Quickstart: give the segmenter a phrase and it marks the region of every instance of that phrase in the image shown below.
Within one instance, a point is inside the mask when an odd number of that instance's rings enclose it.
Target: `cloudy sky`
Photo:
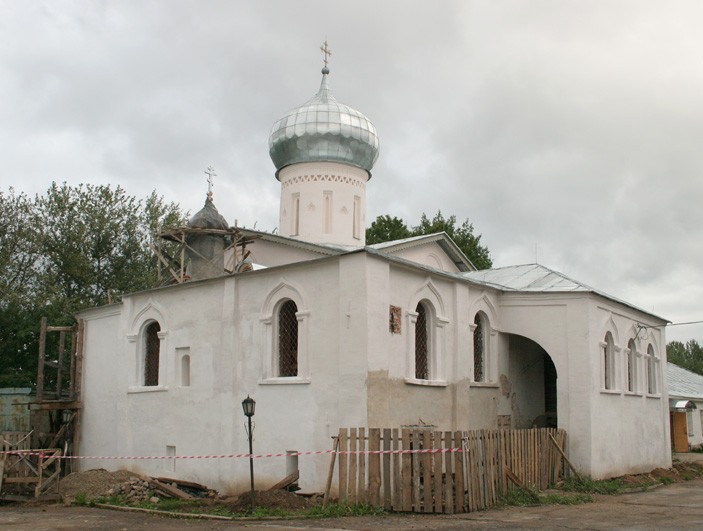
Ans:
[[[491,251],[495,266],[538,262],[676,322],[703,320],[703,208],[703,155],[703,2],[595,1],[346,1],[0,0],[0,188],[40,194],[54,181],[120,184],[131,195],[146,196],[152,189],[194,213],[201,207],[206,191],[204,168],[215,166],[215,203],[229,222],[271,231],[277,225],[279,188],[268,153],[268,135],[273,122],[318,91],[322,62],[319,47],[326,37],[332,50],[330,85],[338,100],[362,111],[376,124],[381,140],[381,153],[368,188],[368,221],[386,213],[416,224],[421,214],[441,211],[471,221]],[[703,339],[703,325],[669,327],[668,339]]]

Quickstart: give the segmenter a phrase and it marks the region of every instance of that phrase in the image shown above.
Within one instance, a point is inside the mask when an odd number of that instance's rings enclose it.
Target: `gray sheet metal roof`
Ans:
[[[462,276],[482,283],[509,290],[537,292],[571,292],[575,291],[590,292],[595,292],[596,290],[585,284],[579,282],[539,264],[528,264],[524,265],[512,266],[462,273]]]
[[[543,293],[555,293],[576,292],[593,293],[615,302],[619,303],[667,322],[670,321],[606,293],[539,264],[526,264],[492,269],[460,273],[461,277],[504,291]]]
[[[703,376],[702,376],[679,366],[667,361],[667,383],[670,396],[673,396],[690,399],[698,399],[703,400]]]

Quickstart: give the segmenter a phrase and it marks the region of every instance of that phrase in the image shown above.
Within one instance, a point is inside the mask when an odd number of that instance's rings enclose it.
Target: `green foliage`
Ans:
[[[621,493],[625,488],[625,484],[623,480],[618,478],[603,480],[595,480],[585,477],[579,480],[575,477],[569,477],[564,483],[562,490],[567,491],[595,494],[604,494],[609,495]]]
[[[154,193],[144,200],[128,195],[122,188],[105,185],[84,185],[74,186],[52,183],[45,194],[30,198],[11,189],[0,193],[0,290],[0,356],[3,361],[0,373],[0,386],[32,386],[36,375],[36,362],[39,322],[41,316],[46,316],[51,325],[72,325],[74,313],[85,308],[103,304],[121,294],[150,288],[156,285],[157,273],[156,262],[148,246],[158,226],[179,225],[185,216],[176,204],[166,202]]]
[[[589,494],[580,493],[572,494],[554,493],[542,494],[537,490],[533,488],[528,489],[514,488],[508,491],[503,498],[503,504],[511,506],[557,505],[574,505],[593,502],[593,497]]]
[[[88,501],[87,497],[85,493],[77,493],[74,498],[72,504],[78,506],[84,506],[88,505]]]
[[[368,245],[399,239],[442,232],[446,232],[454,241],[457,245],[478,269],[487,269],[493,266],[488,248],[480,244],[481,235],[474,235],[474,227],[467,219],[461,225],[457,225],[457,220],[455,215],[445,218],[439,210],[431,220],[423,212],[419,225],[410,228],[399,218],[386,215],[377,217],[366,232],[366,241]]]
[[[305,512],[306,516],[313,518],[329,518],[351,516],[377,516],[386,514],[384,508],[363,504],[355,504],[351,505],[339,504],[330,504],[324,507],[320,506],[312,507]]]
[[[594,500],[590,494],[586,494],[578,493],[569,495],[561,494],[555,494],[550,494],[540,496],[540,503],[544,505],[576,505],[586,503],[592,503]]]
[[[696,373],[703,375],[703,348],[693,339],[686,342],[685,344],[679,341],[673,341],[667,344],[667,360],[681,367]]]
[[[503,497],[503,501],[506,505],[513,506],[531,506],[540,504],[539,494],[536,489],[510,488]]]
[[[402,239],[410,237],[412,233],[403,220],[396,217],[392,217],[388,215],[379,216],[371,223],[370,227],[366,229],[366,241],[367,245]]]

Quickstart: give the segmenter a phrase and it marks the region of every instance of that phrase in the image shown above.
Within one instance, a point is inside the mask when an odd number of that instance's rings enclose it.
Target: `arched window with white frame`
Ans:
[[[307,308],[302,291],[285,280],[271,290],[265,300],[261,310],[260,321],[262,325],[262,379],[261,384],[310,384],[309,354],[309,326],[310,312]]]

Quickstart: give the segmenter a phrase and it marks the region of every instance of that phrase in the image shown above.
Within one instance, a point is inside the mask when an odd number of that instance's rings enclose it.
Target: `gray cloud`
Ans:
[[[278,187],[267,151],[268,130],[276,119],[314,95],[319,83],[319,45],[326,35],[333,50],[331,84],[337,99],[361,110],[374,121],[380,133],[382,152],[369,187],[368,220],[386,212],[415,223],[423,212],[441,211],[471,220],[499,266],[538,261],[674,321],[703,319],[698,303],[703,284],[700,279],[703,181],[699,143],[703,132],[703,71],[700,58],[703,41],[698,25],[703,9],[698,2],[441,2],[234,2],[216,1],[91,2],[67,1],[0,2],[0,185],[33,193],[44,191],[51,181],[118,183],[130,193],[144,195],[153,189],[193,211],[199,208],[205,193],[204,168],[212,163],[218,171],[214,195],[220,211],[230,221],[272,230],[277,224]],[[670,328],[669,339],[703,338],[703,327]]]

